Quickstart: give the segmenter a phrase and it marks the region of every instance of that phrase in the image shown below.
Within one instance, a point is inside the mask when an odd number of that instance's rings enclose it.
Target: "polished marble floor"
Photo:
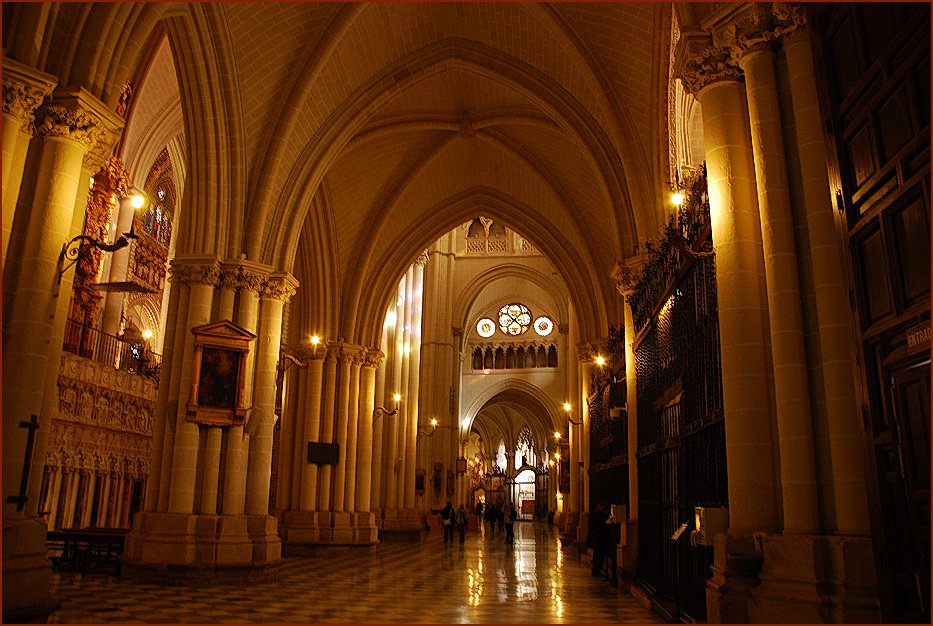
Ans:
[[[383,543],[374,549],[332,550],[325,557],[285,559],[278,582],[245,587],[220,586],[196,588],[133,584],[106,575],[56,574],[53,579],[53,595],[62,603],[61,609],[50,617],[49,623],[511,623],[659,623],[660,619],[629,595],[619,593],[604,580],[591,577],[589,565],[579,559],[574,548],[563,545],[554,527],[539,523],[516,523],[515,544],[505,545],[502,531],[493,537],[482,531],[470,531],[464,544],[444,544],[437,528],[426,534],[421,543]]]

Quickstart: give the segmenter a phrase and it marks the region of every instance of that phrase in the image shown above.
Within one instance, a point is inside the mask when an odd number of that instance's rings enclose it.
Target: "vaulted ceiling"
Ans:
[[[621,321],[621,302],[609,273],[617,262],[635,253],[638,243],[655,236],[663,214],[662,192],[667,182],[667,86],[671,6],[658,3],[234,3],[4,5],[4,48],[7,55],[60,77],[65,85],[84,85],[107,104],[115,105],[125,79],[138,88],[128,121],[123,155],[140,171],[172,137],[183,137],[188,175],[177,251],[249,258],[292,273],[336,312],[342,336],[374,344],[388,296],[407,264],[441,235],[482,211],[500,220],[529,239],[552,260],[568,289],[584,340],[603,335],[608,324]],[[298,256],[300,238],[309,242]]]

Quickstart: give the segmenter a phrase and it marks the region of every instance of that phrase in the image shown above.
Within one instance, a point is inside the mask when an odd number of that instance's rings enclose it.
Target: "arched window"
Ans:
[[[494,364],[495,369],[503,369],[505,366],[505,362],[504,353],[502,347],[498,347],[495,351],[495,355]]]
[[[525,305],[514,303],[502,307],[499,311],[498,317],[500,330],[504,333],[511,336],[515,336],[523,334],[527,331],[531,323],[531,312]]]
[[[524,346],[519,346],[516,351],[516,368],[526,368],[526,357],[525,350]]]
[[[493,352],[491,348],[487,348],[484,354],[483,369],[494,369],[494,359]]]
[[[557,367],[558,363],[558,357],[556,348],[553,344],[548,348],[547,363],[548,367]]]
[[[483,352],[481,348],[478,347],[473,350],[472,365],[472,369],[476,370],[483,369]]]
[[[537,367],[547,367],[547,353],[546,349],[543,345],[538,347],[537,356]]]
[[[516,365],[515,364],[515,352],[514,347],[510,346],[506,349],[505,360],[505,369],[514,369]]]
[[[532,434],[529,427],[526,424],[520,432],[518,436],[515,451],[514,469],[518,469],[525,464],[534,466],[536,463],[536,456],[534,450],[534,446]]]

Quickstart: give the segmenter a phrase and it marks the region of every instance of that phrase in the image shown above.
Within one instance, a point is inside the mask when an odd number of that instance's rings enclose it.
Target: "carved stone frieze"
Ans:
[[[59,400],[58,409],[51,422],[46,465],[66,471],[82,471],[96,473],[114,472],[136,479],[144,478],[148,474],[153,421],[157,393],[154,381],[63,352],[58,382]]]
[[[170,268],[170,281],[180,285],[201,284],[216,285],[220,274],[220,268],[218,262],[193,262],[189,259],[179,259],[177,258],[172,261]]]

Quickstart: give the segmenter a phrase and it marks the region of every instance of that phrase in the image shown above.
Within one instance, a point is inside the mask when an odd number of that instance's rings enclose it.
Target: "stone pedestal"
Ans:
[[[49,593],[52,573],[45,544],[47,522],[41,517],[19,518],[4,518],[2,531],[3,551],[3,623],[45,622],[51,613],[59,608],[59,604]]]
[[[721,533],[714,538],[714,560],[711,579],[707,583],[707,623],[749,623],[749,605],[751,598],[751,589],[758,584],[757,574],[761,565],[762,558],[756,537],[750,534],[733,534]]]
[[[589,530],[589,513],[584,511],[579,514],[579,522],[576,531],[576,543],[578,548],[582,550],[586,548],[588,542]]]
[[[330,543],[337,545],[351,545],[353,542],[353,529],[351,526],[351,513],[341,511],[331,512],[332,537]]]
[[[379,542],[378,535],[378,530],[375,524],[375,517],[373,513],[367,512],[356,512],[351,515],[351,525],[353,529],[353,545],[374,545]]]
[[[317,511],[284,511],[280,520],[280,534],[283,544],[283,555],[288,556],[309,556],[310,546],[321,542],[322,513]],[[325,513],[326,517],[324,525],[329,525],[329,514]]]
[[[763,535],[760,540],[763,562],[758,575],[761,584],[752,590],[748,613],[750,621],[756,623],[812,623],[819,622],[842,623],[876,623],[881,619],[871,539],[860,537],[808,535]]]
[[[124,551],[122,576],[131,581],[165,584],[206,585],[221,582],[262,582],[276,579],[281,562],[281,542],[278,536],[277,520],[269,516],[257,515],[200,515],[146,512],[140,515],[133,530],[128,534]]]
[[[617,561],[619,586],[620,590],[628,590],[634,580],[637,571],[638,549],[638,519],[629,519],[624,521],[624,543],[620,543],[617,549]]]
[[[382,524],[379,530],[379,538],[383,541],[404,541],[417,542],[421,540],[421,521],[415,510],[395,509],[385,509],[381,520]]]

